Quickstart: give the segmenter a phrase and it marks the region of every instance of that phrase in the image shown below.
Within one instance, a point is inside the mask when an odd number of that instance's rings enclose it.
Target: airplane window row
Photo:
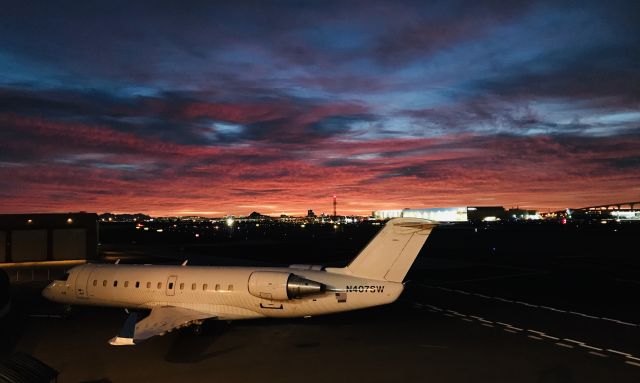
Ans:
[[[219,284],[215,284],[215,286],[214,290],[217,291],[222,291],[221,285]],[[202,290],[205,291],[209,290],[209,285],[205,283],[206,284],[202,284]],[[180,291],[185,289],[185,283],[181,283],[180,282],[179,287]],[[197,289],[197,285],[196,283],[192,283],[191,288],[191,290],[195,290]],[[227,291],[233,291],[233,286],[234,285],[230,284],[227,287]],[[169,287],[170,289],[173,287]]]
[[[140,282],[136,280],[135,284],[135,288],[140,288]],[[162,289],[162,282],[158,282],[157,285],[157,289]],[[118,281],[114,279],[113,283],[113,287],[117,287],[118,285]],[[107,286],[107,280],[103,280],[102,282],[102,286],[105,287]],[[146,284],[146,288],[149,289],[151,288],[151,282],[147,282]],[[129,287],[129,281],[125,281],[124,284],[124,288]],[[93,286],[97,286],[98,282],[98,280],[93,280]]]
[[[215,284],[214,291],[221,291],[221,284]],[[171,291],[174,287],[174,282],[169,282],[167,287]],[[208,285],[206,283],[202,285],[202,290],[205,291],[209,290]],[[186,284],[181,282],[179,286],[180,290],[184,290]],[[197,284],[192,282],[191,290],[197,290]],[[162,282],[157,282],[157,288],[158,290],[162,289]],[[227,287],[227,291],[233,291],[233,285],[229,284]],[[113,287],[118,287],[118,281],[114,279],[113,283]],[[135,284],[135,288],[140,288],[140,282],[136,280]],[[151,288],[151,282],[146,282],[146,288],[149,289]],[[93,280],[93,287],[97,286],[99,280]],[[107,280],[103,280],[102,284],[103,288],[107,286]],[[125,281],[124,286],[125,288],[129,287],[129,281]]]

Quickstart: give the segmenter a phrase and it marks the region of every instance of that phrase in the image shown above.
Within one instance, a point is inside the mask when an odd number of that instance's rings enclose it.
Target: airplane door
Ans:
[[[76,278],[75,283],[75,291],[77,297],[84,298],[88,297],[88,283],[90,275],[93,271],[93,267],[85,266],[79,272]]]
[[[169,296],[174,296],[176,287],[177,276],[169,276],[167,281],[166,288],[166,295]]]

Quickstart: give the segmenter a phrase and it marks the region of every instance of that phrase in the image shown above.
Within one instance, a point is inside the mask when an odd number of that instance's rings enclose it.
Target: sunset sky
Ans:
[[[0,213],[80,211],[145,213],[159,215],[291,214],[332,212],[332,195],[338,195],[338,214],[367,214],[378,209],[484,205],[518,206],[543,210],[640,200],[640,2],[634,1],[561,2],[501,1],[375,2],[371,1],[263,2],[168,2],[3,1],[0,16]]]

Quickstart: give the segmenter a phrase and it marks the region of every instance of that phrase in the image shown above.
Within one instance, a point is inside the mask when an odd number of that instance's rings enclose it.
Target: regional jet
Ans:
[[[397,218],[389,221],[347,267],[333,268],[310,265],[292,265],[287,268],[216,267],[210,266],[162,265],[88,264],[72,267],[64,280],[55,280],[43,290],[43,295],[50,300],[71,305],[92,305],[118,307],[131,310],[120,333],[108,342],[112,345],[128,345],[193,324],[199,325],[206,319],[233,320],[273,317],[285,318],[304,317],[348,311],[392,303],[400,296],[404,287],[402,282],[436,223],[416,218]],[[150,310],[150,314],[138,322],[137,310]]]

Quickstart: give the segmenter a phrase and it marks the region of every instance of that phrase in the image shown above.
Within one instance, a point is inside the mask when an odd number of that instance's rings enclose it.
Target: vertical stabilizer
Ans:
[[[384,228],[379,232],[347,267],[341,269],[335,268],[327,269],[327,271],[355,276],[364,278],[397,282],[402,282],[432,230],[436,226],[436,222],[415,218],[398,218],[388,221]]]

